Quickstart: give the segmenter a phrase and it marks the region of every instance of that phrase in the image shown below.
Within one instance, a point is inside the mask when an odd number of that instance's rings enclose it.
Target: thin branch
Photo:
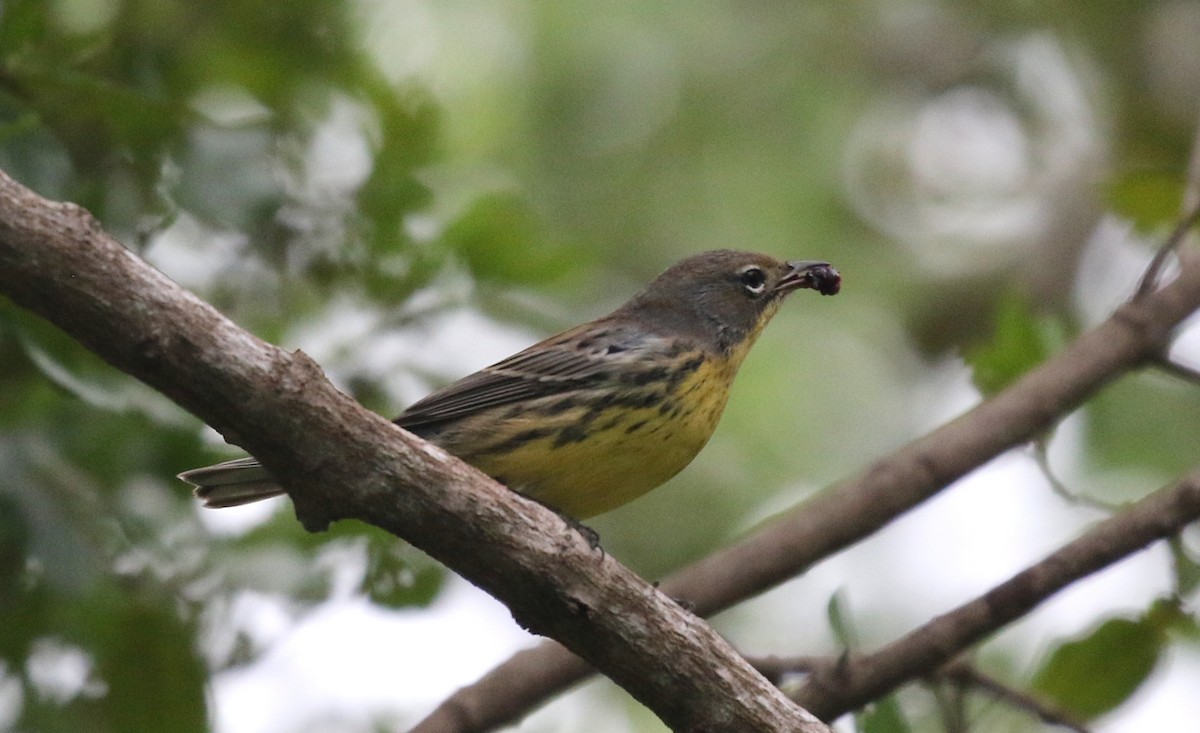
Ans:
[[[968,729],[965,706],[966,693],[963,687],[934,685],[931,689],[942,724],[942,728],[945,733],[965,733]]]
[[[1172,486],[1161,490],[1130,506],[1126,511],[1100,523],[1075,540],[981,596],[933,620],[876,652],[851,658],[845,663],[816,669],[794,696],[797,701],[826,721],[858,707],[945,664],[988,635],[1028,613],[1064,587],[1160,540],[1172,536],[1200,517],[1200,468]]]
[[[960,660],[951,663],[938,672],[937,678],[946,680],[963,688],[977,689],[1010,706],[1027,712],[1047,724],[1062,727],[1077,733],[1090,733],[1089,729],[1062,710],[1027,693],[1016,689],[980,671],[972,664]]]
[[[1182,201],[1182,211],[1186,211],[1200,207],[1200,119],[1198,119],[1193,139],[1191,153],[1188,166],[1186,184]]]
[[[1182,200],[1180,219],[1171,235],[1159,249],[1144,273],[1137,289],[1132,297],[1135,300],[1143,297],[1157,286],[1163,269],[1170,254],[1177,250],[1184,240],[1188,232],[1200,219],[1200,121],[1199,119],[1194,135]]]
[[[807,570],[818,561],[864,539],[974,469],[1010,449],[1036,439],[1059,420],[1113,380],[1158,358],[1176,326],[1200,306],[1200,257],[1182,257],[1179,278],[1119,308],[1114,315],[999,394],[955,420],[874,463],[858,475],[844,481],[762,527],[752,535],[677,572],[659,585],[668,596],[687,600],[698,614],[707,616],[767,590]],[[590,667],[557,644],[547,643],[514,655],[473,684],[458,690],[413,729],[413,733],[479,733],[516,721],[547,700],[592,674]]]
[[[1155,362],[1156,366],[1168,373],[1200,386],[1200,368],[1183,363],[1164,355]]]
[[[981,671],[974,665],[959,657],[925,678],[934,681],[944,681],[963,689],[973,689],[978,690],[1014,708],[1025,711],[1045,723],[1066,728],[1077,733],[1091,733],[1088,729],[1066,712],[1026,692],[1016,689]],[[828,669],[853,663],[853,657],[826,657],[804,655],[788,656],[770,656],[761,657],[747,657],[748,661],[773,684],[782,685],[789,676],[805,675],[819,669]]]
[[[51,321],[108,362],[157,389],[259,458],[291,495],[300,521],[314,532],[341,518],[357,518],[406,539],[504,602],[524,627],[562,641],[612,678],[677,730],[828,731],[769,684],[706,624],[609,557],[597,552],[553,512],[508,490],[472,468],[366,410],[333,387],[307,355],[282,351],[248,334],[103,233],[91,215],[78,206],[46,201],[0,172],[0,291],[22,306]]]
[[[1066,502],[1080,506],[1085,506],[1109,514],[1119,511],[1122,506],[1105,502],[1074,491],[1063,482],[1050,464],[1047,440],[1039,438],[1033,447],[1032,455],[1052,491]]]
[[[1130,299],[1134,302],[1141,300],[1158,287],[1162,272],[1170,256],[1177,251],[1185,240],[1188,233],[1200,220],[1200,203],[1190,209],[1178,223],[1164,244],[1158,249],[1144,273],[1135,292]]]
[[[785,656],[768,655],[760,657],[746,657],[751,665],[776,686],[780,686],[787,676],[808,673],[815,669],[837,662],[829,657],[824,657],[807,655]]]

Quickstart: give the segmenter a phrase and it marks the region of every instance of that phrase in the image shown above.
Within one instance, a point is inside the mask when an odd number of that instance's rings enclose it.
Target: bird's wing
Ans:
[[[497,406],[534,398],[569,392],[602,383],[613,378],[615,368],[619,366],[623,375],[632,377],[646,363],[645,354],[666,348],[665,340],[626,326],[585,324],[538,343],[504,360],[465,377],[415,403],[393,421],[401,427],[413,429],[454,420]]]

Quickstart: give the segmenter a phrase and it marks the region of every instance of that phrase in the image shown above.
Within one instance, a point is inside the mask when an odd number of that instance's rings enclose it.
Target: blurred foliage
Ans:
[[[1018,291],[1012,291],[998,299],[993,333],[986,343],[974,345],[963,355],[970,367],[974,384],[984,396],[991,396],[1009,386],[1025,373],[1044,361],[1063,344],[1064,338],[1054,323],[1036,316],[1028,299]]]
[[[1083,720],[1090,720],[1110,711],[1127,699],[1141,686],[1158,665],[1166,639],[1162,613],[1150,613],[1142,619],[1109,619],[1101,624],[1085,637],[1063,643],[1052,652],[1033,680],[1033,688],[1064,710]]]
[[[843,649],[843,653],[850,653],[858,651],[861,645],[860,636],[854,627],[853,618],[848,609],[848,603],[844,593],[839,591],[829,597],[826,607],[826,614],[830,630],[837,644]]]
[[[609,551],[656,578],[927,428],[936,406],[914,402],[934,366],[962,356],[981,395],[994,393],[1059,349],[1079,325],[1103,316],[1082,296],[1130,286],[1139,266],[1114,260],[1117,280],[1082,281],[1080,263],[1104,214],[1135,226],[1151,242],[1174,220],[1196,122],[1195,90],[1200,87],[1200,10],[1189,2],[1054,4],[961,2],[753,4],[545,3],[300,0],[287,5],[231,0],[192,5],[149,0],[5,0],[0,3],[0,168],[49,197],[82,203],[131,248],[261,337],[314,354],[338,383],[373,409],[392,413],[430,387],[483,365],[492,341],[509,346],[602,313],[678,256],[727,246],[834,261],[847,280],[843,295],[786,307],[746,364],[721,431],[681,481],[595,522]],[[293,623],[341,593],[390,609],[429,607],[448,580],[440,565],[378,531],[350,522],[307,536],[284,510],[237,530],[203,517],[173,474],[229,455],[188,414],[107,366],[43,322],[0,300],[0,730],[186,731],[214,725],[204,683],[265,654],[264,643],[232,610],[247,593],[271,599]],[[1086,405],[1073,476],[1110,501],[1125,501],[1191,466],[1200,429],[1200,393],[1191,385],[1149,374],[1127,378]],[[1197,642],[1184,610],[1168,623],[1149,599],[1139,619],[1109,619],[1097,608],[1095,631],[1052,650],[1031,686],[1084,715],[1111,711],[1139,690],[1170,644]],[[837,592],[799,644],[868,643],[874,636]],[[857,717],[860,731],[928,730],[933,718],[902,695],[878,701]],[[1196,553],[1181,540],[1173,546],[1176,592],[1195,595]],[[484,312],[476,331],[454,325]],[[1005,718],[1005,730],[1034,730]]]
[[[1173,573],[1178,597],[1185,598],[1192,597],[1200,585],[1200,559],[1194,551],[1189,549],[1182,537],[1176,536],[1169,541],[1173,563]]]
[[[1098,466],[1114,472],[1131,469],[1146,472],[1163,482],[1195,465],[1190,454],[1200,427],[1200,392],[1192,385],[1157,374],[1139,374],[1118,382],[1091,401],[1086,410],[1089,454]],[[1154,487],[1142,486],[1143,491]]]
[[[420,85],[399,89],[383,79],[359,47],[353,8],[344,3],[313,0],[283,7],[236,0],[194,6],[129,0],[68,3],[18,0],[0,5],[0,168],[46,195],[85,204],[113,232],[153,258],[157,242],[185,225],[238,244],[206,282],[212,298],[271,338],[290,326],[280,309],[297,318],[320,310],[331,292],[361,291],[380,303],[401,303],[439,271],[439,251],[416,248],[404,218],[429,205],[430,195],[415,173],[433,159],[438,123],[436,105]],[[283,517],[226,541],[205,531],[172,474],[208,459],[194,421],[164,399],[110,369],[54,329],[5,302],[0,304],[0,423],[5,449],[0,452],[0,630],[4,679],[16,679],[22,691],[1,729],[98,731],[209,730],[204,685],[214,668],[205,659],[201,620],[224,609],[239,590],[258,588],[302,604],[322,603],[333,591],[318,559],[342,547],[361,559],[360,592],[385,607],[427,605],[439,588],[445,571],[375,530],[348,523],[311,540]],[[366,153],[349,180],[319,169],[320,146],[339,116],[356,118]],[[71,681],[73,664],[83,666],[85,679]],[[239,661],[237,653],[217,661],[217,668]]]
[[[902,708],[894,696],[889,695],[880,700],[871,703],[855,715],[855,721],[856,729],[862,733],[910,733],[913,729],[906,717]]]
[[[1178,175],[1166,170],[1132,171],[1114,180],[1107,193],[1106,197],[1117,214],[1133,222],[1144,231],[1153,232],[1161,228],[1163,224],[1175,221],[1179,214],[1183,193],[1182,183]]]

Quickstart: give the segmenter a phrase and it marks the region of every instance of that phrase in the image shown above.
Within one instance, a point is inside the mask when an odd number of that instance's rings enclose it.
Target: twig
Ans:
[[[965,707],[966,691],[964,687],[952,686],[932,685],[931,690],[935,700],[942,723],[942,728],[945,733],[966,733],[968,726]],[[930,681],[936,680],[936,673]]]
[[[1050,464],[1047,441],[1040,438],[1033,447],[1033,458],[1050,486],[1052,491],[1066,502],[1077,505],[1084,506],[1110,514],[1119,510],[1120,506],[1104,502],[1074,491],[1061,480]]]
[[[1187,180],[1182,201],[1182,210],[1187,211],[1200,206],[1200,119],[1198,119],[1192,145],[1187,174]]]
[[[794,696],[797,701],[826,721],[887,693],[901,685],[943,665],[1001,627],[1022,616],[1066,586],[1117,561],[1158,540],[1172,536],[1200,516],[1200,468],[1176,483],[1130,506],[1126,511],[1102,522],[1072,542],[979,597],[931,621],[893,643],[873,653],[852,658],[844,665],[816,670]]]
[[[1169,237],[1157,251],[1145,271],[1134,294],[1131,298],[1131,302],[1138,302],[1158,287],[1160,277],[1168,259],[1182,244],[1190,230],[1200,219],[1200,203],[1189,209],[1185,216],[1179,221]]]
[[[1076,733],[1090,733],[1089,729],[1065,712],[1050,704],[1044,702],[1029,694],[1011,687],[980,671],[973,665],[963,660],[958,660],[947,665],[938,672],[937,677],[962,687],[977,689],[1015,708],[1026,711],[1045,723],[1065,728]]]
[[[1155,365],[1164,371],[1200,386],[1200,369],[1183,363],[1164,355],[1155,361]]]
[[[932,681],[944,681],[963,689],[977,689],[1008,705],[1032,714],[1045,723],[1066,728],[1077,733],[1091,733],[1088,729],[1066,712],[1027,693],[1016,689],[981,671],[965,659],[959,658],[950,662],[928,677]],[[786,656],[747,657],[747,659],[763,676],[778,686],[790,675],[804,675],[819,669],[826,669],[854,663],[854,657]]]
[[[784,656],[769,655],[761,657],[747,657],[747,661],[767,679],[777,686],[781,685],[786,676],[807,673],[817,668],[831,664],[837,661],[828,657],[806,655]]]
[[[1156,253],[1144,274],[1133,297],[1135,300],[1143,297],[1157,285],[1168,256],[1180,246],[1189,230],[1200,220],[1200,120],[1198,120],[1191,150],[1184,190],[1181,202],[1181,218],[1172,234]]]

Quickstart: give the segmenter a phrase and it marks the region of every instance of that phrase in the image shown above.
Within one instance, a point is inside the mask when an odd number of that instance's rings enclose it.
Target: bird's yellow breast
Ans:
[[[460,456],[507,485],[579,519],[590,517],[624,504],[661,485],[685,467],[709,440],[722,414],[737,365],[732,359],[712,357],[705,359],[667,393],[659,382],[625,390],[626,398],[607,408],[584,392],[571,402],[558,397],[546,398],[542,409],[533,408],[506,419],[495,414],[491,415],[493,435],[527,436],[524,440],[476,454]]]

